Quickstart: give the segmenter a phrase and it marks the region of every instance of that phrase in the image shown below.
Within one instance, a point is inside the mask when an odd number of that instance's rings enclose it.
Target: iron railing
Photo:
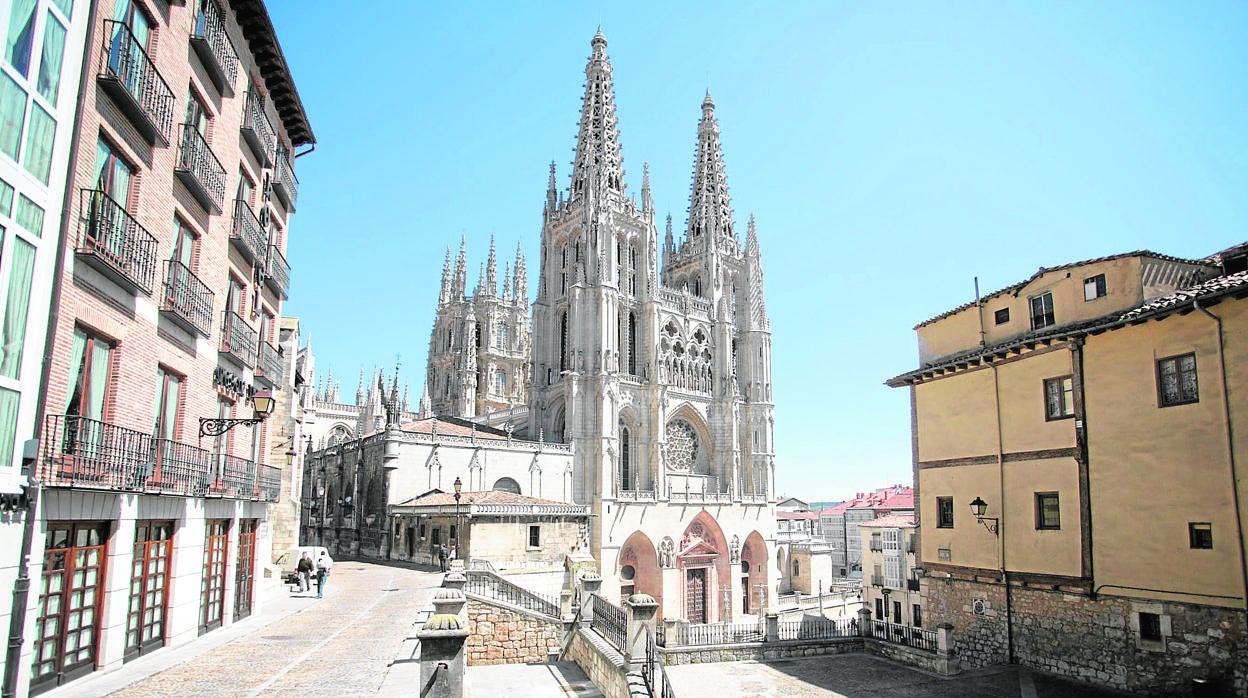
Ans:
[[[833,619],[814,617],[806,617],[799,621],[782,621],[778,623],[778,640],[806,640],[856,637],[860,635],[856,625],[852,624],[850,619]]]
[[[282,357],[277,348],[266,341],[259,341],[259,356],[257,377],[267,382],[272,386],[276,387],[281,383],[283,376],[283,366]]]
[[[269,245],[266,282],[274,292],[281,296],[283,300],[287,299],[290,280],[290,268],[280,250],[274,245]]]
[[[102,191],[83,188],[81,195],[79,234],[76,251],[85,261],[125,287],[151,296],[155,280],[157,240],[126,211],[124,207]]]
[[[185,123],[180,125],[181,131],[179,157],[175,167],[175,172],[200,203],[212,213],[219,214],[223,209],[226,184],[226,171],[194,124]]]
[[[906,587],[907,591],[915,592],[920,591],[920,580],[916,578],[911,578],[906,580]]]
[[[869,544],[869,550],[876,552],[883,552],[883,545],[882,541],[876,540],[871,540]]]
[[[765,641],[765,633],[759,623],[715,623],[713,624],[693,624],[681,627],[680,638],[666,638],[669,643],[674,641],[682,646],[693,645],[715,645]]]
[[[556,618],[559,618],[559,606],[557,601],[551,598],[523,588],[493,572],[476,569],[469,569],[464,572],[468,578],[464,591],[484,597],[504,602],[517,607]]]
[[[146,47],[140,44],[129,27],[125,23],[112,20],[104,20],[102,63],[99,76],[101,83],[115,99],[118,105],[148,141],[167,145],[171,134],[175,101],[173,92],[156,69],[146,51]]]
[[[626,617],[624,611],[608,601],[599,594],[591,594],[592,612],[591,628],[623,653],[628,652],[626,637]]]
[[[665,669],[662,656],[658,650],[655,636],[646,628],[646,650],[645,661],[640,669],[648,694],[652,698],[676,698]]]
[[[227,33],[221,11],[214,0],[208,0],[200,2],[200,9],[195,16],[195,22],[190,39],[192,44],[217,87],[227,96],[233,96],[233,86],[237,80],[239,60],[237,52]]]
[[[167,263],[164,285],[164,295],[161,309],[187,329],[205,336],[210,335],[213,302],[214,294],[204,282],[180,261],[170,259]]]
[[[873,574],[871,577],[871,582],[872,586],[885,586],[885,581],[883,575],[877,575]]]
[[[294,172],[290,157],[290,153],[285,147],[279,146],[277,150],[273,184],[275,191],[290,211],[295,211],[298,194],[298,180]]]
[[[224,316],[220,350],[233,356],[239,361],[249,367],[253,365],[255,361],[258,334],[250,327],[242,317],[232,311],[226,310]]]
[[[277,502],[280,495],[281,483],[281,470],[277,467],[265,465],[260,465],[258,476],[258,496],[261,501],[270,502]]]
[[[281,470],[263,465],[258,493],[255,484],[257,467],[254,462],[210,452],[199,447],[78,415],[48,415],[45,422],[42,460],[39,467],[41,481],[45,486],[192,496],[212,495],[243,499],[277,501]]]
[[[263,166],[268,167],[272,165],[275,157],[276,139],[275,132],[264,111],[263,99],[252,90],[249,90],[246,95],[243,123],[241,128],[242,134]]]
[[[249,262],[258,265],[263,264],[267,254],[268,238],[263,226],[251,210],[248,202],[239,198],[235,204],[231,241]]]
[[[868,623],[866,630],[868,636],[877,639],[889,642],[911,646],[927,651],[936,652],[938,647],[936,631],[924,629],[886,621],[871,619]]]

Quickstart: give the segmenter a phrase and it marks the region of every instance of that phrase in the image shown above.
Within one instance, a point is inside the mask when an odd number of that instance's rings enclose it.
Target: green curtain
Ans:
[[[79,328],[75,327],[71,345],[71,355],[69,365],[69,372],[70,380],[65,415],[79,415],[81,410],[81,395],[84,384],[83,367],[86,341],[85,333]]]
[[[90,386],[88,394],[87,414],[83,416],[96,420],[102,420],[104,413],[104,405],[107,392],[111,346],[102,340],[96,339],[93,343],[93,350],[91,364]]]
[[[0,376],[18,380],[21,364],[36,251],[33,245],[15,236],[10,275],[3,318],[0,328]]]
[[[33,44],[36,18],[36,0],[11,0],[12,4],[9,20],[9,28],[5,44],[5,57],[15,70],[24,77],[28,77]]]
[[[66,35],[66,28],[54,17],[53,13],[49,11],[46,18],[43,44],[37,83],[37,91],[55,107],[57,103],[59,83],[60,81]]]
[[[49,181],[56,126],[54,118],[37,104],[32,103],[30,112],[25,151],[23,157],[25,169],[45,184]]]
[[[11,390],[0,388],[0,469],[7,468],[13,465],[13,457],[16,434],[16,424],[20,399],[20,394]]]
[[[22,131],[24,124],[27,95],[23,89],[12,79],[6,74],[0,72],[0,150],[15,161],[18,159],[18,153]]]

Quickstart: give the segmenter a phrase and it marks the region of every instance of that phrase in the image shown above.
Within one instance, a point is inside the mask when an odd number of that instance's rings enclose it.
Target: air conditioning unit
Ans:
[[[989,608],[987,600],[982,598],[980,599],[974,599],[972,606],[973,613],[977,616],[984,616]]]

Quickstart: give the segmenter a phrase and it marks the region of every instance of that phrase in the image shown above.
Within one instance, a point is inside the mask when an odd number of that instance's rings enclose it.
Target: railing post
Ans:
[[[952,632],[953,626],[947,623],[941,623],[936,627],[937,653],[943,657],[948,657],[953,655],[953,649],[954,645]]]
[[[863,637],[871,637],[870,627],[871,615],[870,610],[864,606],[858,610],[859,634]]]
[[[779,614],[773,611],[766,614],[765,619],[765,633],[764,642],[775,642],[779,640]]]
[[[666,647],[675,647],[680,645],[682,636],[681,633],[682,624],[679,619],[665,618],[662,621],[665,629],[664,638]]]
[[[462,572],[452,571],[444,575],[442,586],[447,589],[457,590],[462,592],[467,582],[466,576]]]
[[[655,632],[656,618],[658,603],[651,595],[641,593],[631,595],[625,603],[626,617],[626,635],[625,670],[642,664],[646,661],[647,649],[647,632],[652,637]]]
[[[417,688],[422,698],[461,698],[464,694],[463,682],[465,667],[464,649],[469,633],[467,624],[457,612],[451,612],[452,608],[462,609],[464,602],[463,593],[456,589],[445,589],[437,593],[434,603],[438,610],[416,634],[420,644],[420,683]]]
[[[560,591],[559,602],[559,613],[561,619],[569,619],[573,617],[572,607],[573,591],[569,589],[564,589]]]
[[[582,623],[582,627],[590,627],[594,613],[592,595],[599,593],[601,589],[602,580],[596,571],[591,569],[582,574],[580,582],[581,584],[581,596],[580,603]]]

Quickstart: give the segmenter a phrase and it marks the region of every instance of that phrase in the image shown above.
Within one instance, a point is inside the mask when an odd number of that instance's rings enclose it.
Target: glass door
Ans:
[[[46,690],[94,670],[98,648],[99,620],[103,597],[109,521],[71,523],[49,523],[45,539],[44,561],[38,605],[32,667],[31,691]]]
[[[235,594],[235,607],[234,620],[238,621],[249,616],[252,609],[252,601],[254,566],[254,555],[256,532],[256,519],[240,521],[240,529]]]
[[[167,615],[172,531],[172,522],[158,522],[147,521],[138,523],[132,565],[132,577],[127,626],[125,662],[144,653],[165,646],[165,620]]]
[[[204,566],[201,587],[201,601],[200,626],[199,630],[201,635],[222,625],[224,601],[225,574],[228,546],[229,520],[214,520],[208,522],[204,553]]]

